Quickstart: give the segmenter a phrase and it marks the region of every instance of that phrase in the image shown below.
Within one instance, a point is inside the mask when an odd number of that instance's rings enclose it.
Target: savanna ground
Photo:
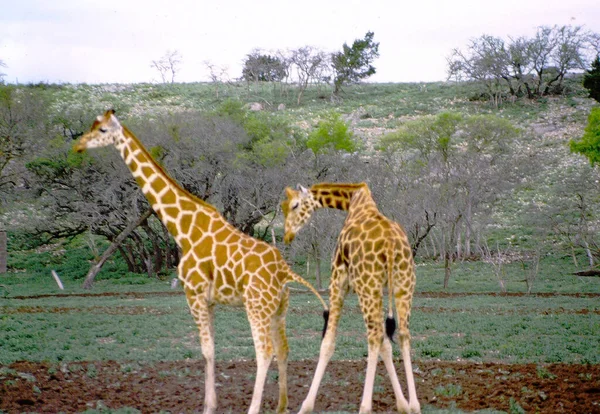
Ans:
[[[202,410],[204,371],[198,336],[181,290],[170,290],[169,277],[159,280],[127,273],[116,259],[106,263],[91,293],[79,287],[93,257],[82,240],[25,252],[9,250],[9,274],[0,275],[0,412],[103,412],[197,412]],[[441,287],[445,269],[438,263],[420,263],[417,268],[417,287],[411,319],[413,369],[423,413],[487,412],[600,413],[600,278],[573,276],[579,268],[557,248],[544,256],[530,296],[526,294],[526,269],[517,261],[506,265],[503,276],[507,293],[502,295],[492,265],[481,262],[455,263],[448,290]],[[592,102],[583,95],[504,104],[500,109],[466,98],[475,92],[443,83],[427,85],[387,85],[357,86],[335,109],[349,115],[353,130],[364,142],[367,153],[372,150],[377,137],[411,119],[443,110],[498,114],[533,133],[532,143],[541,147],[541,157],[552,153],[567,154],[566,141],[581,136]],[[199,85],[169,85],[105,86],[81,85],[55,89],[73,113],[89,114],[92,108],[106,108],[118,102],[119,112],[145,117],[171,111],[200,110],[216,105],[212,88]],[[245,412],[250,402],[255,373],[254,352],[248,323],[242,308],[218,307],[215,315],[219,413]],[[356,412],[361,398],[366,352],[365,331],[355,295],[346,301],[337,339],[337,347],[320,390],[316,407],[319,412],[336,413]],[[289,377],[290,413],[297,409],[308,391],[320,349],[321,307],[312,295],[294,289],[287,320],[290,349]],[[316,115],[332,105],[313,90],[309,105],[293,106],[294,96],[289,97],[284,115],[292,118],[295,125],[308,129]],[[374,391],[374,409],[378,412],[393,412],[394,400],[387,376],[380,363]],[[274,412],[277,399],[277,369],[272,365],[263,399],[263,412]],[[527,230],[507,222],[500,224],[499,237],[523,236],[535,245]],[[65,290],[59,292],[50,275],[50,269],[56,269],[65,282]],[[522,213],[516,199],[509,199],[505,218]],[[566,170],[559,162],[547,174],[551,183]],[[396,365],[402,383],[405,377],[398,352],[395,348]]]
[[[507,267],[506,294],[497,293],[497,282],[485,262],[457,264],[448,290],[441,290],[442,268],[435,264],[418,265],[419,280],[411,320],[413,364],[418,394],[424,412],[535,412],[600,413],[600,305],[600,279],[571,275],[568,259],[544,259],[533,293],[527,296],[518,265]],[[204,372],[198,337],[182,293],[169,287],[169,282],[130,276],[99,281],[92,292],[80,290],[80,281],[65,281],[67,293],[57,292],[50,275],[18,273],[2,279],[5,295],[0,301],[0,407],[3,412],[196,412],[202,409]],[[250,402],[255,373],[254,354],[249,328],[242,308],[217,307],[216,313],[217,385],[219,412],[234,413],[246,411]],[[363,324],[355,296],[350,296],[345,305],[334,358],[327,370],[316,405],[317,412],[357,412],[360,401],[365,368],[366,344]],[[289,389],[291,412],[299,407],[308,390],[318,356],[320,342],[321,308],[311,294],[293,289],[287,327],[290,344]],[[381,362],[375,382],[374,411],[393,412],[395,399]],[[273,412],[277,403],[277,365],[272,363],[263,400],[263,412]],[[405,384],[399,351],[395,349],[396,367]]]

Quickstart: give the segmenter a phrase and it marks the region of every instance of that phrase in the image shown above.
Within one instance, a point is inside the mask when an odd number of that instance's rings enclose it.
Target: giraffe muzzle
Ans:
[[[84,152],[87,149],[85,137],[83,138],[82,138],[77,142],[73,145],[73,150],[78,153]]]
[[[290,232],[286,232],[284,236],[284,240],[285,244],[289,244],[293,241],[295,237],[295,233]]]

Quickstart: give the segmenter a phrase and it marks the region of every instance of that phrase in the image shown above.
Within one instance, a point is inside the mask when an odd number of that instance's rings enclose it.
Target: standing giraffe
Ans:
[[[153,159],[137,138],[117,120],[113,110],[109,110],[102,116],[98,116],[91,128],[73,148],[80,153],[86,149],[111,145],[116,147],[154,210],[174,238],[181,250],[181,258],[178,268],[178,276],[183,284],[189,308],[199,330],[202,351],[205,361],[205,386],[204,413],[214,413],[217,405],[215,386],[215,362],[213,317],[215,304],[244,305],[250,325],[257,359],[257,373],[249,413],[259,413],[266,375],[275,350],[279,372],[279,399],[277,413],[284,413],[287,409],[287,366],[288,346],[285,330],[285,318],[288,305],[289,291],[285,285],[290,282],[297,282],[309,288],[321,301],[327,315],[327,306],[316,290],[307,282],[292,271],[275,247],[244,234],[228,223],[213,206],[201,200],[176,184]]]
[[[320,383],[330,359],[334,352],[336,331],[345,297],[351,289],[356,292],[367,329],[368,345],[368,361],[360,413],[370,413],[372,409],[372,395],[377,362],[380,354],[392,383],[399,412],[420,412],[413,375],[410,354],[410,336],[408,324],[415,281],[414,263],[409,242],[401,226],[380,213],[366,184],[336,184],[324,183],[314,185],[309,189],[299,186],[298,190],[286,189],[287,199],[281,204],[285,219],[285,242],[290,243],[316,209],[325,207],[343,210],[349,212],[340,234],[332,262],[332,272],[329,289],[330,293],[329,323],[321,347],[319,360],[310,390],[301,408],[300,413],[312,412]],[[393,312],[394,301],[396,307],[402,356],[407,379],[409,402],[403,395],[393,362],[391,342],[396,328]],[[384,331],[383,291],[386,284],[388,288],[388,315],[385,323],[386,337]]]

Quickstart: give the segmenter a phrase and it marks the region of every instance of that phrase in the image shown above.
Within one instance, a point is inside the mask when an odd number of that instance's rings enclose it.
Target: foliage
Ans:
[[[376,73],[376,69],[372,64],[375,59],[379,57],[379,43],[373,41],[374,36],[374,32],[368,31],[363,39],[356,39],[353,43],[351,47],[344,43],[342,51],[331,54],[331,63],[334,74],[334,95],[338,95],[343,85],[360,81]]]
[[[348,126],[342,119],[340,114],[335,112],[329,112],[318,122],[317,126],[309,135],[306,145],[310,149],[316,154],[329,151],[339,151],[351,153],[358,149],[358,144]]]
[[[43,138],[47,132],[45,116],[47,112],[46,100],[42,93],[29,89],[18,88],[12,85],[4,85],[0,83],[0,201],[7,192],[23,184],[23,160],[31,157],[30,153],[35,147],[43,146]]]
[[[578,153],[586,156],[592,165],[594,165],[600,161],[600,107],[596,107],[592,109],[588,118],[588,122],[583,136],[579,141],[571,140],[570,144],[570,148],[572,152]]]
[[[280,58],[266,54],[261,53],[258,49],[252,52],[253,53],[248,54],[242,70],[242,79],[243,79],[249,82],[275,82],[283,80],[288,74],[286,65]]]
[[[600,55],[597,55],[595,60],[591,64],[591,69],[584,74],[583,85],[589,92],[589,97],[594,99],[600,103]]]
[[[499,37],[484,35],[470,41],[466,52],[455,48],[448,60],[448,76],[457,80],[477,80],[484,84],[489,95],[497,105],[501,102],[503,93],[517,97],[525,95],[530,98],[563,92],[563,83],[567,74],[585,67],[586,43],[592,34],[583,30],[582,26],[540,26],[532,38],[523,37],[511,38],[507,41]]]
[[[475,222],[483,219],[502,193],[511,189],[517,178],[514,167],[517,157],[510,145],[520,136],[520,131],[508,121],[493,115],[467,115],[449,112],[444,112],[437,115],[426,116],[404,124],[397,130],[381,137],[379,148],[388,153],[388,168],[392,171],[379,173],[379,181],[389,179],[388,188],[400,189],[406,198],[419,202],[406,205],[403,210],[394,213],[406,223],[413,245],[413,253],[417,253],[421,243],[432,231],[438,241],[436,251],[443,257],[447,252],[451,257],[464,255],[469,256],[479,247],[471,246],[473,233],[477,226]],[[464,250],[457,250],[456,241],[460,234],[464,241]]]

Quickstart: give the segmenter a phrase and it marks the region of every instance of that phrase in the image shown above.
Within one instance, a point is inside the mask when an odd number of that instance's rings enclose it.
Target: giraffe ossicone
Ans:
[[[279,371],[279,398],[277,413],[287,412],[287,361],[289,349],[285,331],[285,322],[289,293],[286,283],[295,282],[304,285],[319,298],[326,312],[328,307],[314,287],[292,271],[277,248],[243,233],[229,224],[213,206],[191,194],[176,183],[156,162],[135,135],[119,122],[113,109],[96,118],[90,130],[75,144],[74,149],[79,152],[87,149],[112,145],[116,147],[157,215],[172,235],[181,250],[181,258],[178,268],[178,277],[183,285],[190,311],[198,327],[203,356],[205,360],[205,392],[203,412],[207,414],[216,412],[214,328],[213,323],[214,305],[219,303],[245,306],[256,351],[257,371],[252,399],[248,413],[260,412],[262,396],[268,368],[275,353]]]
[[[321,208],[331,208],[347,211],[347,217],[340,233],[332,262],[332,272],[329,288],[329,322],[321,346],[319,360],[309,392],[302,405],[300,413],[308,413],[313,411],[318,390],[328,363],[334,352],[336,331],[345,297],[352,289],[357,295],[367,329],[368,347],[367,369],[359,413],[370,413],[372,409],[372,397],[377,360],[381,356],[391,381],[398,412],[420,413],[420,406],[417,396],[410,355],[410,333],[408,327],[413,293],[416,281],[412,253],[408,239],[400,225],[380,213],[366,183],[353,183],[345,184],[323,183],[313,185],[310,189],[298,185],[296,190],[286,187],[286,199],[282,202],[285,235],[284,240],[288,243],[294,239],[295,235],[307,222],[315,210]],[[396,327],[393,317],[394,306],[398,320],[400,344],[408,388],[408,400],[404,397],[393,362],[391,341]],[[388,289],[388,317],[384,323],[383,298],[386,285]]]

